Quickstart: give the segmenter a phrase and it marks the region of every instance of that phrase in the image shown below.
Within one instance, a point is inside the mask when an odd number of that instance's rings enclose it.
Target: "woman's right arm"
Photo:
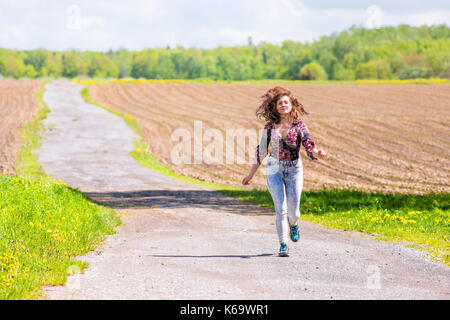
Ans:
[[[242,180],[242,184],[244,185],[248,185],[248,184],[253,177],[254,175],[257,171],[262,162],[267,155],[268,153],[268,129],[269,123],[267,123],[264,128],[261,137],[260,144],[256,146],[255,155],[256,164],[255,162],[250,169],[250,173]]]
[[[261,164],[256,163],[252,165],[249,175],[243,178],[242,183],[244,185],[248,185],[250,181],[253,177],[254,175],[257,171],[260,165]]]

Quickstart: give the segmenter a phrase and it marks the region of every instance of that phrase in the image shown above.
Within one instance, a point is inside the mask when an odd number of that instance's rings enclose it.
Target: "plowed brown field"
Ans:
[[[2,79],[0,82],[0,174],[9,174],[11,175],[15,173],[15,159],[22,143],[21,136],[21,130],[25,122],[31,120],[35,111],[38,107],[38,102],[35,95],[36,91],[41,88],[41,82],[37,80],[24,80]]]
[[[450,192],[450,85],[358,85],[287,85],[302,102],[309,113],[304,119],[316,144],[328,150],[328,159],[311,162],[302,151],[304,170],[304,190],[321,189],[324,185],[328,188],[345,188],[372,191],[411,193]],[[260,130],[265,123],[255,117],[255,111],[260,102],[259,98],[271,85],[229,84],[104,84],[90,86],[90,92],[93,100],[134,117],[141,125],[145,139],[149,145],[152,153],[176,172],[210,182],[239,186],[243,177],[248,173],[251,164],[224,164],[208,165],[204,163],[198,164],[176,165],[171,161],[171,150],[179,141],[171,141],[171,135],[177,128],[186,128],[193,136],[194,120],[201,120],[203,131],[214,127],[222,132],[225,146],[225,129],[247,129]],[[253,187],[265,188],[265,177],[261,167],[252,182]],[[254,144],[246,147],[247,157],[253,158]],[[211,142],[203,141],[203,149]]]

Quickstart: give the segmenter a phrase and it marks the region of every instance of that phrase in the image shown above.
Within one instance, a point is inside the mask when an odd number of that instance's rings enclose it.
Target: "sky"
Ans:
[[[180,45],[186,48],[192,47],[210,49],[220,46],[246,45],[250,36],[255,44],[263,41],[279,45],[286,40],[309,42],[317,40],[322,36],[345,30],[354,25],[370,28],[408,24],[414,26],[440,24],[444,23],[450,27],[450,1],[428,0],[424,1],[412,0],[355,1],[345,0],[336,1],[302,0],[153,0],[0,0],[0,48],[27,50],[42,48],[50,50],[83,50],[105,51],[123,48],[134,50]]]

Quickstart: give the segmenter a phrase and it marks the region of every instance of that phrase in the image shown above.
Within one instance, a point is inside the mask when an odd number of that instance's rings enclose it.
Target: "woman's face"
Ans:
[[[292,110],[292,106],[290,98],[287,96],[283,96],[279,98],[276,105],[277,106],[277,110],[278,112],[282,117],[288,115]]]

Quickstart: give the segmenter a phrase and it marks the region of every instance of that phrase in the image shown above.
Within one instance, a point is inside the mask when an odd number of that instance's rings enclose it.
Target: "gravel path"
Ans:
[[[300,242],[291,245],[291,256],[283,259],[277,256],[278,244],[272,211],[225,196],[213,190],[181,182],[153,172],[138,165],[130,156],[135,135],[120,118],[102,109],[85,103],[80,94],[81,86],[66,80],[57,80],[46,85],[44,99],[51,111],[45,122],[47,128],[39,155],[40,162],[46,172],[83,191],[93,198],[116,209],[123,222],[101,247],[80,258],[90,264],[83,274],[79,273],[69,277],[66,286],[47,286],[42,289],[46,299],[305,299],[450,299],[450,268],[428,259],[423,253],[396,243],[377,241],[361,233],[335,230],[301,221],[302,236]]]

